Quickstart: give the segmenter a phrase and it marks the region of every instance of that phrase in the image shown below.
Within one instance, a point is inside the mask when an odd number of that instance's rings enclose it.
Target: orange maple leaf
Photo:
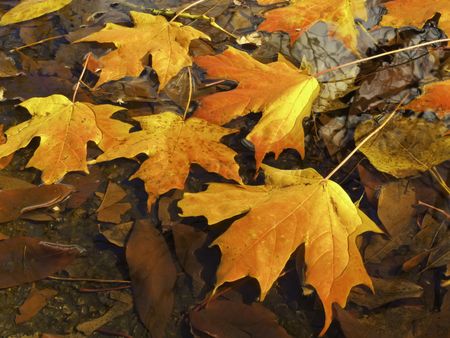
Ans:
[[[131,11],[130,14],[134,22],[135,27],[129,27],[108,23],[105,28],[100,31],[78,40],[74,42],[94,41],[102,43],[113,43],[117,48],[99,59],[101,70],[100,77],[95,88],[109,81],[120,79],[127,76],[137,77],[144,70],[144,66],[148,63],[148,54],[152,55],[152,67],[157,74],[160,83],[159,90],[163,89],[168,82],[184,67],[190,66],[193,62],[188,54],[190,44],[192,40],[201,38],[209,40],[207,35],[189,26],[185,26],[177,22],[168,22],[166,17]]]
[[[139,170],[130,178],[138,178],[143,179],[148,196],[148,205],[151,206],[158,196],[172,189],[182,189],[189,172],[191,163],[197,163],[209,171],[217,173],[226,178],[241,182],[238,165],[234,160],[235,152],[220,142],[222,137],[236,132],[236,130],[226,129],[195,117],[185,120],[180,116],[171,112],[165,112],[160,114],[134,118],[141,124],[142,130],[128,134],[127,138],[122,142],[104,149],[104,153],[97,158],[95,162],[101,162],[123,157],[132,158],[139,154],[147,154],[150,158],[142,163]]]
[[[448,35],[450,35],[450,1],[422,0],[391,0],[384,4],[388,12],[382,19],[381,24],[387,26],[400,27],[408,25],[411,26],[415,26],[421,28],[426,21],[434,16],[438,11],[441,15],[439,22],[439,27]]]
[[[357,236],[366,231],[381,232],[374,223],[354,205],[344,190],[336,183],[330,180],[324,180],[314,169],[296,170],[284,170],[263,166],[266,177],[266,186],[252,186],[211,183],[206,191],[198,193],[186,193],[178,205],[183,211],[182,216],[206,216],[210,225],[235,216],[245,214],[231,225],[226,232],[217,238],[211,245],[218,245],[223,255],[217,273],[216,289],[225,282],[231,282],[250,275],[259,281],[262,300],[284,268],[290,256],[301,244],[305,244],[306,282],[314,287],[322,301],[325,313],[325,322],[322,335],[330,325],[332,317],[332,305],[334,301],[344,308],[351,287],[362,284],[372,287],[371,281],[365,270],[362,260],[355,242]]]
[[[294,148],[304,157],[304,133],[302,123],[304,118],[310,116],[312,105],[319,92],[319,85],[316,79],[299,70],[285,59],[281,58],[276,62],[265,64],[259,62],[244,52],[229,47],[222,55],[195,57],[195,63],[207,70],[209,77],[232,79],[239,82],[237,89],[213,94],[200,99],[200,106],[194,115],[217,124],[224,124],[239,116],[243,116],[249,113],[262,111],[263,116],[246,138],[255,145],[255,155],[257,167],[261,164],[265,154],[272,151],[277,156],[286,148]]]
[[[102,138],[102,132],[96,119],[96,114],[103,115],[110,115],[124,108],[111,105],[96,105],[89,103],[71,101],[63,95],[52,95],[44,98],[35,97],[24,101],[20,105],[28,110],[32,118],[11,128],[6,131],[7,142],[0,146],[0,158],[10,155],[19,149],[26,147],[34,137],[40,137],[40,144],[27,166],[36,168],[42,171],[42,179],[44,183],[49,184],[59,181],[68,171],[83,171],[88,172],[86,159],[88,140],[99,144]],[[122,123],[125,127],[129,129],[129,125]]]
[[[355,16],[359,16],[364,19],[366,19],[365,0],[342,0],[328,1],[306,0],[292,0],[288,6],[271,10],[264,14],[265,20],[257,29],[270,32],[281,31],[287,32],[290,36],[291,44],[295,42],[301,35],[313,25],[319,21],[326,22],[329,26],[329,31],[330,35],[335,35],[351,50],[357,53],[357,41],[358,33],[354,21]],[[266,5],[266,0],[261,3]]]
[[[450,112],[450,79],[446,80],[427,84],[423,87],[422,94],[409,103],[403,108],[413,110],[417,112],[432,111],[436,113],[441,119],[445,118]]]

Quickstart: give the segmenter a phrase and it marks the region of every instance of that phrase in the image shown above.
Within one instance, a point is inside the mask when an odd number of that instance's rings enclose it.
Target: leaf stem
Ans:
[[[88,282],[107,283],[118,283],[129,284],[132,282],[128,280],[117,280],[105,279],[85,278],[64,277],[52,276],[48,276],[47,278],[49,279],[65,281],[84,281]]]
[[[192,98],[193,88],[192,75],[190,67],[187,67],[188,71],[189,87],[188,99],[186,105],[183,115],[183,120],[185,120],[189,109]]]
[[[169,22],[172,22],[183,13],[189,9],[201,3],[207,1],[205,0],[198,0],[188,5],[182,9],[176,14],[175,15]]]
[[[429,204],[424,202],[420,200],[419,200],[417,205],[419,205],[424,206],[439,212],[445,216],[449,221],[450,219],[450,214],[448,214],[445,210],[441,209]]]
[[[84,75],[86,71],[89,60],[91,53],[88,53],[88,54],[84,63],[82,72],[81,73],[74,90],[74,93],[72,99],[72,103],[75,103],[76,97]]]
[[[368,135],[347,155],[338,165],[338,166],[333,169],[324,179],[324,181],[328,180],[347,162],[365,143],[375,135],[393,118],[395,114],[406,99],[407,99],[408,95],[401,100],[395,108],[383,122],[383,123]]]
[[[11,49],[10,52],[16,52],[26,48],[41,44],[42,43],[49,41],[50,41],[61,38],[65,38],[66,37],[65,33],[64,35],[60,35],[47,38],[41,40],[25,45],[15,48]]]
[[[403,48],[375,55],[361,59],[356,60],[340,65],[332,67],[316,73],[311,76],[318,77],[327,73],[332,72],[336,70],[361,63],[374,59],[398,53],[405,51],[412,50],[417,48],[426,46],[438,43],[450,41],[450,38],[446,38],[444,39],[440,39],[422,43],[417,45],[405,47]]]

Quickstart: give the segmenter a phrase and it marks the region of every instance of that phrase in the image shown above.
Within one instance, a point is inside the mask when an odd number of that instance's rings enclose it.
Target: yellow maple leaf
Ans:
[[[110,115],[124,108],[111,105],[96,105],[89,103],[78,102],[74,103],[62,95],[53,95],[43,98],[31,98],[19,104],[28,110],[31,115],[31,119],[10,128],[6,132],[7,142],[0,146],[0,158],[13,153],[17,150],[27,146],[35,136],[40,138],[40,144],[26,167],[34,167],[42,171],[42,181],[47,184],[58,182],[68,171],[88,171],[86,159],[87,151],[87,142],[92,141],[98,144],[102,138],[102,133],[96,121],[96,113],[108,111]]]
[[[323,179],[314,169],[296,170],[281,170],[263,165],[267,184],[263,186],[252,186],[211,183],[206,191],[198,193],[186,193],[178,205],[182,210],[182,216],[206,216],[210,225],[237,215],[246,214],[233,223],[228,230],[214,241],[211,245],[218,245],[222,253],[222,257],[217,273],[216,289],[225,282],[230,282],[249,276],[257,279],[261,289],[262,300],[284,268],[290,256],[301,244],[305,244],[306,282],[314,287],[322,301],[325,313],[325,322],[322,335],[330,325],[332,317],[332,304],[337,303],[344,308],[351,287],[362,284],[372,287],[371,281],[365,270],[362,260],[355,242],[357,236],[366,231],[380,232],[376,225],[355,206],[347,194],[337,183]]]
[[[450,112],[450,79],[446,80],[427,84],[423,87],[422,94],[416,98],[404,107],[406,109],[410,109],[419,112],[429,111],[430,110],[436,113],[442,119],[446,117]]]
[[[0,20],[0,26],[2,26],[25,21],[33,19],[58,10],[64,7],[73,1],[71,0],[22,0],[19,4],[3,15]]]
[[[358,31],[355,25],[354,20],[356,15],[366,20],[365,0],[342,0],[328,1],[306,0],[292,0],[288,6],[271,10],[264,14],[265,21],[259,25],[258,30],[269,31],[267,32],[283,31],[288,33],[292,44],[307,30],[316,23],[321,21],[329,24],[329,35],[334,35],[339,39],[351,50],[357,53],[357,43]]]
[[[189,26],[185,26],[177,22],[168,22],[166,17],[131,11],[130,14],[134,23],[134,27],[128,27],[115,24],[107,23],[105,28],[100,31],[78,40],[74,42],[94,41],[102,43],[113,43],[117,48],[99,59],[101,70],[100,76],[95,88],[109,81],[120,79],[127,76],[138,77],[148,62],[148,54],[152,56],[152,67],[157,74],[160,83],[159,90],[163,89],[168,82],[184,67],[190,66],[193,62],[188,54],[190,44],[192,40],[201,38],[209,40],[207,35]]]
[[[448,130],[443,122],[428,122],[422,119],[414,118],[398,118],[384,127],[381,131],[359,149],[379,171],[385,172],[398,178],[403,178],[416,175],[431,169],[432,167],[450,159],[450,136],[445,136]],[[377,127],[376,122],[371,119],[360,124],[356,128],[354,137],[357,144],[362,140]]]
[[[255,156],[258,168],[267,152],[274,152],[276,157],[286,148],[296,149],[303,157],[304,153],[304,133],[302,123],[304,118],[310,116],[312,105],[319,92],[319,85],[317,80],[296,68],[286,60],[281,58],[276,62],[265,64],[259,62],[244,52],[229,47],[222,55],[195,57],[195,63],[207,70],[209,77],[231,79],[239,82],[237,89],[213,94],[200,99],[200,108],[195,112],[196,116],[217,124],[224,124],[235,118],[249,113],[262,111],[263,116],[246,138],[255,145]]]
[[[387,10],[387,14],[382,17],[381,25],[397,27],[407,26],[405,25],[414,26],[421,28],[427,20],[432,18],[438,11],[441,15],[439,22],[439,27],[448,35],[450,35],[450,2],[446,0],[442,1],[430,0],[391,0],[384,4]]]
[[[96,158],[96,162],[108,161],[117,158],[132,158],[139,154],[147,154],[150,158],[141,164],[140,168],[130,179],[137,178],[143,179],[148,196],[148,205],[151,206],[158,196],[172,189],[183,189],[192,162],[200,165],[207,170],[221,175],[226,178],[241,182],[238,171],[239,167],[234,160],[235,152],[220,142],[222,137],[236,132],[236,130],[226,129],[195,117],[185,120],[180,116],[171,112],[165,112],[160,114],[135,118],[140,124],[143,130],[131,133],[122,143],[104,149],[105,153]]]

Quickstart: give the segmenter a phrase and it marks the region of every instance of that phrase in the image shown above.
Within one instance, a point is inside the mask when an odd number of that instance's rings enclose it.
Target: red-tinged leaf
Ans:
[[[262,305],[257,303],[249,305],[243,303],[226,300],[217,300],[209,303],[205,308],[200,311],[191,311],[189,315],[192,327],[206,334],[211,337],[219,338],[240,337],[277,338],[286,338],[291,336],[278,324],[276,316]]]
[[[72,186],[61,184],[53,184],[21,189],[1,190],[0,193],[0,223],[14,220],[20,217],[20,215],[28,211],[51,206],[64,200],[75,190]]]
[[[126,256],[132,283],[135,306],[142,321],[154,338],[160,338],[165,337],[165,328],[172,311],[174,299],[173,289],[176,281],[176,269],[171,257],[169,249],[163,237],[154,227],[150,222],[142,221],[138,221],[134,226],[126,247]]]
[[[84,252],[84,249],[75,245],[66,245],[48,242],[43,241],[39,239],[30,237],[16,237],[0,241],[0,288],[7,288],[42,279],[62,269],[71,263],[80,253]]]

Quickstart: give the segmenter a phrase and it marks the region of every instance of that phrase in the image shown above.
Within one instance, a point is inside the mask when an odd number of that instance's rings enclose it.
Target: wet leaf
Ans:
[[[13,77],[19,75],[20,72],[18,71],[12,58],[8,57],[4,52],[0,50],[0,77]]]
[[[131,204],[127,202],[128,203],[118,203],[126,197],[126,192],[118,185],[110,181],[108,185],[101,204],[97,210],[97,220],[104,222],[108,222],[118,224],[121,222],[121,216],[131,209]]]
[[[266,186],[239,186],[227,184],[211,183],[206,191],[192,194],[187,192],[178,205],[183,211],[182,216],[205,216],[211,225],[228,218],[247,213],[235,222],[211,244],[218,245],[222,253],[222,258],[217,273],[216,289],[225,282],[231,282],[247,276],[255,277],[259,281],[262,300],[282,271],[290,256],[301,244],[305,243],[306,282],[315,288],[323,304],[325,315],[324,333],[331,323],[333,302],[344,306],[350,289],[355,285],[362,284],[372,287],[371,281],[366,272],[355,241],[357,236],[366,231],[380,232],[373,222],[356,207],[342,188],[336,183],[329,180],[325,181],[314,169],[296,170],[280,170],[263,165],[266,177]]]
[[[33,287],[27,297],[25,301],[19,308],[20,314],[15,316],[15,323],[20,324],[30,320],[44,307],[45,307],[49,299],[53,298],[58,292],[55,290],[49,288],[43,289],[38,289]]]
[[[134,226],[126,247],[126,257],[132,282],[133,294],[135,306],[141,320],[150,332],[152,337],[159,338],[165,337],[165,327],[169,320],[172,311],[174,299],[174,289],[176,278],[176,269],[171,257],[171,254],[163,237],[154,227],[150,222],[142,221],[137,221]]]
[[[450,137],[446,137],[447,127],[442,123],[438,123],[428,122],[422,119],[401,117],[396,119],[388,124],[376,135],[360,148],[360,151],[364,153],[373,165],[380,171],[385,172],[398,178],[402,178],[419,174],[446,160],[450,159]],[[378,126],[373,120],[369,120],[360,124],[355,131],[355,140],[357,144],[368,134]]]
[[[32,118],[6,130],[7,142],[0,146],[0,157],[6,156],[21,148],[26,147],[34,137],[40,137],[40,145],[27,165],[29,167],[34,167],[42,171],[42,181],[47,184],[58,182],[68,171],[81,171],[88,172],[86,159],[87,153],[87,141],[98,143],[102,140],[102,132],[97,125],[96,114],[103,115],[107,112],[123,110],[122,107],[110,105],[97,105],[79,102],[72,103],[69,99],[61,95],[54,95],[44,98],[34,98],[24,101],[20,105],[28,110]]]
[[[63,269],[68,265],[80,254],[86,250],[74,245],[66,245],[48,242],[36,238],[26,237],[15,237],[0,241],[0,288],[6,288],[20,285],[45,278],[54,273]]]
[[[298,69],[282,57],[278,61],[266,65],[259,62],[246,53],[230,47],[224,53],[214,56],[201,56],[195,58],[195,63],[207,70],[209,76],[215,78],[223,78],[238,81],[239,85],[233,90],[217,93],[204,97],[200,101],[200,106],[194,115],[208,121],[222,125],[237,117],[245,115],[249,113],[262,111],[263,115],[259,122],[246,138],[254,144],[257,167],[259,167],[266,153],[274,151],[276,158],[285,148],[294,148],[304,157],[304,132],[302,123],[304,118],[310,116],[312,105],[319,92],[319,86],[317,80]]]
[[[117,302],[104,314],[100,317],[77,325],[76,329],[81,332],[87,336],[91,336],[95,330],[110,322],[115,318],[121,316],[132,308],[132,298],[129,294],[121,292],[111,292],[111,298]]]
[[[288,33],[292,44],[306,31],[316,23],[320,21],[325,22],[329,25],[329,35],[335,36],[343,42],[348,48],[357,53],[357,45],[358,31],[355,24],[355,15],[365,19],[367,15],[364,6],[365,0],[341,0],[331,1],[303,0],[291,0],[288,6],[270,10],[264,14],[265,21],[259,25],[258,30],[262,30],[270,32],[282,31]]]
[[[0,20],[0,26],[2,26],[25,21],[33,19],[58,10],[62,8],[72,2],[72,0],[21,0],[21,2],[9,11],[2,16]]]
[[[130,133],[125,141],[112,147],[105,149],[105,153],[99,156],[96,161],[101,162],[123,157],[132,158],[141,153],[148,155],[150,158],[142,163],[139,170],[130,178],[139,178],[143,180],[148,194],[148,206],[150,207],[160,195],[172,189],[183,189],[185,181],[188,175],[191,163],[197,163],[209,171],[217,173],[226,178],[241,182],[238,172],[238,166],[234,161],[235,152],[219,142],[223,136],[237,132],[235,130],[227,129],[211,124],[201,119],[193,117],[184,121],[182,117],[172,112],[165,112],[160,114],[134,118],[140,123],[143,130]]]
[[[127,223],[118,224],[108,229],[103,230],[99,229],[99,232],[111,243],[119,247],[124,247],[125,245],[126,238],[127,238],[130,232],[134,222],[125,222]]]
[[[3,157],[0,158],[0,170],[3,169],[8,166],[11,161],[13,157],[12,153],[11,155],[10,155]],[[0,124],[0,145],[5,143],[6,142],[6,138],[4,135],[3,130],[3,126],[4,125]]]
[[[61,184],[55,184],[53,185],[43,185],[35,187],[18,189],[4,190],[0,190],[0,223],[14,220],[20,217],[22,214],[36,209],[49,207],[59,203],[67,198],[74,190],[72,186]]]
[[[168,22],[166,17],[131,11],[130,14],[134,22],[134,27],[129,27],[108,23],[104,29],[74,42],[96,41],[102,43],[114,43],[117,49],[100,58],[99,60],[102,70],[96,87],[113,80],[118,80],[127,76],[138,77],[148,62],[147,55],[152,55],[152,67],[157,74],[160,84],[159,90],[163,89],[169,81],[183,68],[191,65],[192,61],[188,53],[190,44],[192,40],[201,38],[209,40],[207,35],[189,26],[184,26],[177,22]]]
[[[278,323],[276,316],[262,305],[257,303],[249,305],[240,302],[224,299],[226,300],[216,300],[208,302],[205,308],[199,311],[194,310],[190,311],[189,316],[190,321],[193,328],[211,337],[221,338],[236,337],[281,338],[285,338],[292,337]]]
[[[404,107],[406,109],[410,109],[416,111],[416,112],[431,111],[435,112],[440,118],[444,118],[450,114],[450,79],[443,81],[435,82],[425,85],[422,90],[422,95],[416,98]],[[450,21],[449,23],[449,29],[450,27]]]
[[[446,1],[424,0],[390,0],[384,4],[387,10],[387,14],[383,16],[381,24],[387,26],[399,27],[406,26],[414,26],[420,28],[422,28],[426,21],[432,18],[438,11],[441,15],[439,22],[439,26],[448,36],[450,33],[450,2]]]

